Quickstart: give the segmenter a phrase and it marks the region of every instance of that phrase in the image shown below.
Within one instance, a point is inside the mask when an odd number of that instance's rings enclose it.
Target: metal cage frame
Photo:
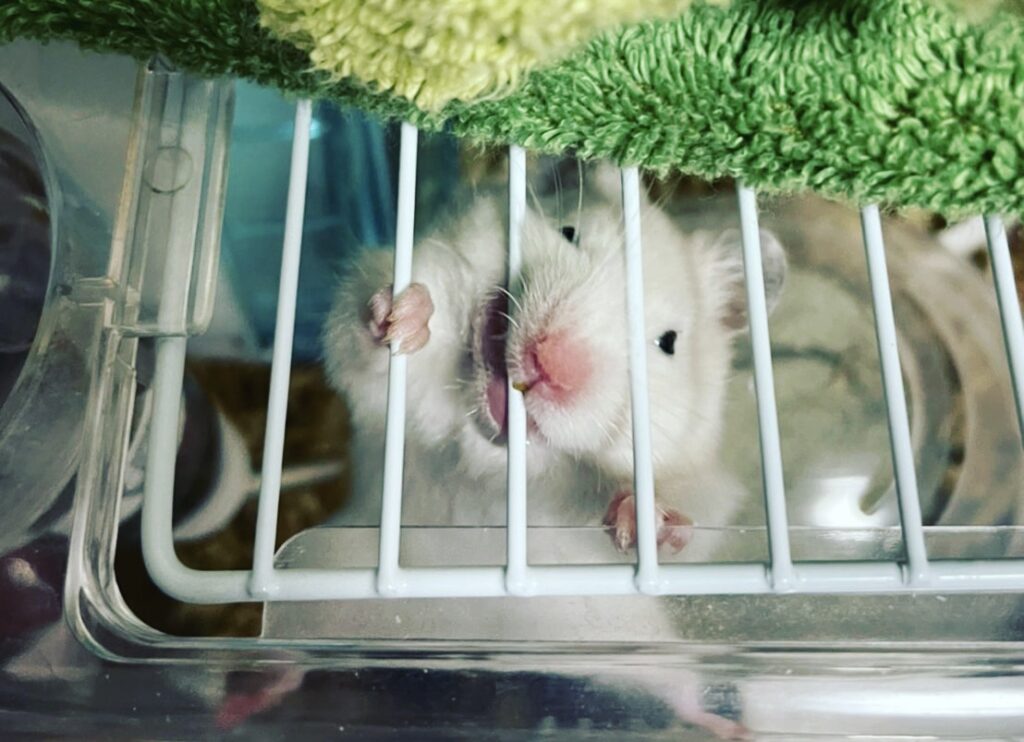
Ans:
[[[174,458],[187,340],[185,335],[157,337],[154,406],[142,518],[143,553],[147,569],[159,587],[179,600],[204,603],[422,597],[646,594],[650,595],[1024,591],[1024,559],[930,560],[926,549],[879,210],[876,205],[862,206],[861,215],[906,561],[794,562],[791,555],[755,192],[741,183],[737,188],[754,370],[769,551],[768,563],[659,564],[657,549],[647,381],[638,169],[630,166],[621,170],[629,345],[638,540],[636,564],[533,566],[527,561],[526,416],[522,393],[508,387],[507,559],[504,567],[409,568],[399,563],[406,397],[406,356],[392,355],[389,370],[384,478],[378,564],[376,569],[286,569],[273,566],[310,138],[312,101],[300,100],[296,107],[284,240],[253,565],[251,570],[201,571],[182,565],[175,552],[172,525]],[[1000,216],[986,215],[985,225],[1019,425],[1024,430],[1024,331],[1004,226]],[[393,291],[400,292],[411,280],[418,131],[410,123],[402,124]],[[526,155],[519,146],[509,147],[509,285],[514,284],[521,268],[521,229],[526,205]],[[188,282],[177,261],[167,259],[161,313],[181,306]]]

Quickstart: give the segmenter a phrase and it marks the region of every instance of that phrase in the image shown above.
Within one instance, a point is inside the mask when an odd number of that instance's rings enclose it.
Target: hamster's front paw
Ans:
[[[618,491],[613,498],[606,512],[604,524],[610,528],[613,539],[620,551],[626,551],[637,543],[636,508],[634,493],[631,489],[626,488]],[[659,547],[666,545],[675,553],[683,549],[689,540],[692,532],[692,521],[677,510],[665,507],[656,498],[655,505],[656,509],[657,543]]]
[[[372,338],[380,345],[392,345],[396,353],[414,353],[423,347],[430,338],[428,323],[434,311],[434,307],[429,291],[425,285],[418,283],[412,283],[393,300],[392,295],[393,290],[391,285],[379,289],[371,298],[368,304],[369,311],[368,328]]]

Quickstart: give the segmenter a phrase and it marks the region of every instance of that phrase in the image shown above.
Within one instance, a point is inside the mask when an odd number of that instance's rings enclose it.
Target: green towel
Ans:
[[[423,113],[406,100],[310,69],[307,54],[260,27],[258,10],[250,0],[8,0],[0,8],[0,37],[74,38],[85,46],[145,56],[160,51],[183,67],[203,73],[240,75],[305,95],[326,96],[389,117],[403,117],[433,130],[448,124],[454,133],[485,143],[517,143],[549,153],[572,151],[586,157],[602,156],[664,172],[673,169],[706,177],[734,176],[765,192],[815,190],[825,195],[898,206],[919,206],[952,215],[977,212],[1024,213],[1024,24],[1015,16],[1001,16],[983,24],[971,24],[934,0],[736,0],[729,8],[696,5],[675,20],[648,22],[603,34],[555,65],[531,72],[514,92],[502,99],[451,103],[437,113]]]

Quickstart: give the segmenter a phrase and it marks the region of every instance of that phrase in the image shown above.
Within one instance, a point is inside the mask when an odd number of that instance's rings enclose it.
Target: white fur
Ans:
[[[579,232],[579,248],[562,238],[557,225],[530,209],[524,231],[524,281],[512,290],[518,302],[506,347],[512,378],[525,339],[538,330],[568,329],[587,339],[597,374],[567,409],[526,394],[528,412],[540,430],[528,448],[529,521],[533,525],[598,525],[615,491],[633,480],[621,217],[614,180],[606,170],[596,172],[597,198],[570,222]],[[485,298],[502,284],[505,270],[504,196],[479,196],[451,226],[417,245],[412,279],[427,286],[435,304],[427,345],[409,357],[407,439],[403,519],[404,525],[501,525],[505,519],[506,451],[488,439],[494,431],[483,397],[485,383],[473,361],[474,326]],[[717,456],[734,328],[743,323],[742,266],[737,235],[682,234],[664,214],[645,202],[642,215],[650,399],[657,498],[702,525],[728,525],[745,492],[719,469]],[[391,251],[369,251],[341,285],[324,333],[326,365],[330,381],[351,402],[355,439],[355,498],[332,522],[373,525],[379,522],[388,350],[374,345],[366,328],[363,311],[372,293],[391,282]],[[643,636],[673,636],[671,612],[659,599],[637,596],[630,598],[475,599],[471,602],[428,600],[405,612],[402,627],[411,636],[430,636],[433,620],[442,622],[446,635],[476,636],[481,632],[493,639],[550,640],[552,633],[584,638],[604,624],[631,627]],[[667,667],[629,673],[612,667],[595,681],[641,687],[663,698],[682,718],[725,737],[743,735],[743,727],[702,710],[699,680],[692,671]],[[361,626],[380,626],[395,614],[393,604],[373,601],[345,607],[344,618]],[[766,236],[766,284],[777,295],[786,266],[776,240]],[[716,539],[706,537],[686,548],[695,561],[709,557]],[[655,343],[667,329],[679,333],[674,356],[666,356]]]
[[[565,240],[556,224],[529,208],[523,235],[524,271],[508,341],[511,375],[523,341],[540,328],[570,328],[593,349],[597,377],[567,409],[527,394],[527,410],[542,432],[528,447],[530,523],[536,525],[598,525],[614,492],[632,481],[632,452],[621,216],[607,173],[597,172],[597,195],[575,217],[579,247]],[[427,346],[409,357],[406,471],[403,522],[408,525],[499,525],[504,522],[506,455],[504,447],[489,441],[483,377],[472,361],[474,322],[486,297],[503,284],[505,268],[504,196],[480,195],[450,226],[416,245],[412,279],[427,286],[435,304]],[[717,458],[733,330],[743,274],[737,235],[683,234],[666,215],[645,201],[642,214],[650,402],[657,497],[669,507],[677,508],[699,525],[726,525],[738,507],[741,489],[719,473]],[[375,524],[379,517],[388,350],[374,345],[366,329],[364,308],[373,292],[390,283],[391,250],[366,251],[340,287],[324,335],[326,368],[331,382],[351,403],[355,435],[355,494],[353,503],[334,520],[338,523]],[[765,239],[770,287],[780,288],[785,265],[775,240]],[[656,339],[668,329],[679,333],[673,357],[658,349]]]

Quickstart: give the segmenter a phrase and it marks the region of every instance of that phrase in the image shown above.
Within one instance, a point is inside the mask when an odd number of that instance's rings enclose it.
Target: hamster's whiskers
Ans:
[[[493,288],[498,292],[503,294],[511,301],[518,311],[523,312],[523,307],[515,295],[514,295],[503,286],[497,285]]]
[[[521,329],[519,324],[512,316],[505,312],[498,312],[498,316],[505,318],[511,325],[517,329]],[[503,337],[507,338],[508,333],[507,331],[501,335],[495,337]]]

